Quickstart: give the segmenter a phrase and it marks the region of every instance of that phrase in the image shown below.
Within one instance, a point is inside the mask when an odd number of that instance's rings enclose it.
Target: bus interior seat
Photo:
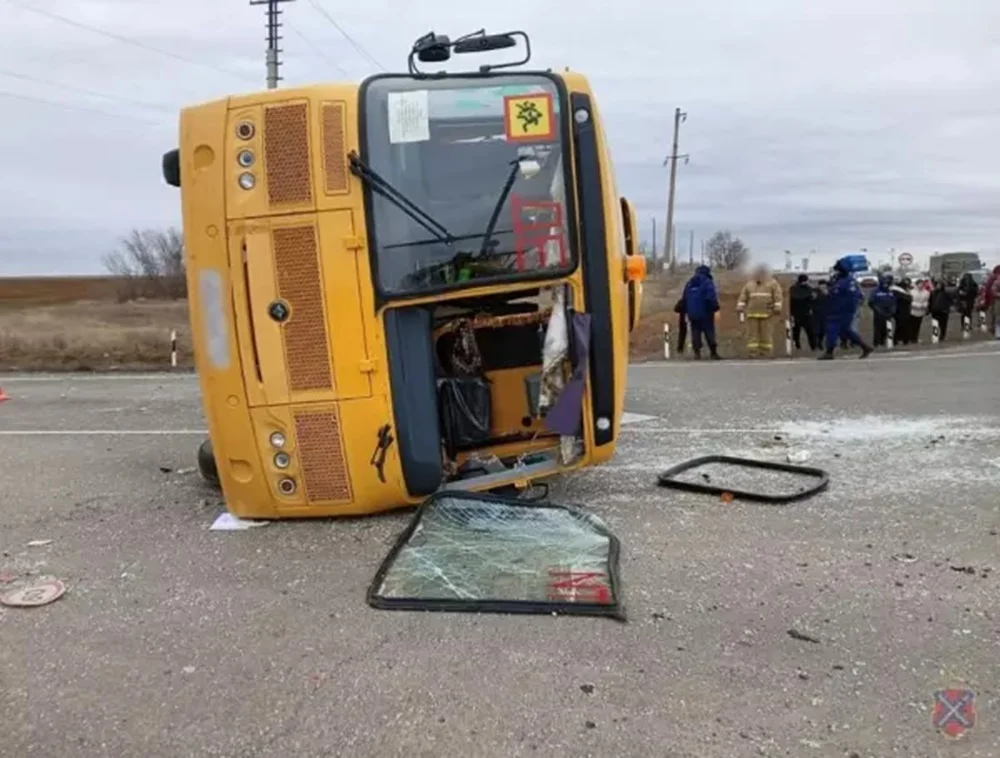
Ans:
[[[432,332],[433,320],[431,310],[421,307],[390,308],[385,314],[385,326],[389,360],[390,382],[399,450],[404,479],[409,494],[415,496],[432,494],[440,487],[442,472],[441,437],[436,378],[436,359]]]

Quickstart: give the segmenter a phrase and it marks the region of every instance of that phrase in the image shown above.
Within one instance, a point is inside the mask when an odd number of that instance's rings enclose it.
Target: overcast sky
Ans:
[[[798,259],[817,249],[826,264],[835,251],[912,251],[920,259],[935,250],[981,250],[992,262],[1000,259],[1000,7],[995,0],[705,0],[698,2],[635,0],[507,0],[497,3],[446,0],[412,3],[395,0],[296,0],[285,5],[284,86],[364,77],[380,67],[401,70],[413,39],[431,29],[456,36],[485,26],[493,32],[520,27],[531,33],[537,67],[571,67],[591,77],[610,137],[620,192],[635,200],[647,239],[655,215],[662,239],[673,109],[679,106],[690,114],[681,129],[681,152],[691,153],[690,164],[679,166],[676,217],[680,257],[686,257],[691,229],[697,246],[716,229],[729,228],[748,242],[756,257],[781,266],[786,248]],[[179,194],[161,179],[160,155],[176,144],[176,111],[185,104],[264,87],[264,9],[237,0],[0,0],[0,274],[99,273],[102,254],[132,227],[179,225]],[[28,7],[110,32],[116,39],[31,11]],[[360,48],[353,46],[317,7],[323,8]]]

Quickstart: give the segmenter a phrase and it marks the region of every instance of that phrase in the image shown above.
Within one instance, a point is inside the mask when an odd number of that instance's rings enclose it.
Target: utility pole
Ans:
[[[266,15],[267,41],[266,55],[267,89],[274,89],[278,88],[278,83],[282,78],[279,74],[279,69],[281,65],[280,55],[283,51],[279,48],[279,44],[282,38],[278,32],[282,25],[279,18],[282,13],[279,7],[281,3],[294,1],[292,0],[249,0],[251,6],[260,5],[266,5]]]
[[[652,219],[652,251],[654,262],[657,258],[657,227],[655,215]]]
[[[665,253],[668,265],[673,268],[675,261],[673,257],[674,245],[674,229],[673,222],[677,161],[683,158],[686,164],[690,158],[688,154],[678,154],[678,147],[679,127],[682,122],[686,121],[687,113],[676,107],[675,111],[672,149],[671,154],[665,159],[664,164],[670,162],[670,174],[667,211]]]

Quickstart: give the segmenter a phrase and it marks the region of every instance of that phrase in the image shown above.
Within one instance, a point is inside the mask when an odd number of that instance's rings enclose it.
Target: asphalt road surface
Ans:
[[[272,524],[245,532],[208,531],[221,505],[191,472],[202,426],[197,387],[191,377],[1,377],[0,385],[14,397],[0,411],[0,590],[43,575],[64,579],[69,591],[51,606],[0,609],[0,755],[7,757],[143,756],[309,757],[318,756],[573,756],[1000,756],[1000,470],[1000,351],[984,345],[930,355],[813,362],[646,365],[632,368],[624,439],[612,464],[558,481],[552,499],[581,505],[602,517],[620,538],[628,623],[586,618],[416,613],[371,610],[363,599],[374,572],[410,516]],[[803,451],[832,475],[829,491],[800,505],[769,506],[657,489],[656,471],[692,456],[716,451],[779,460]],[[969,688],[975,692],[976,723],[955,745],[935,731],[931,717],[936,689]],[[792,638],[793,629],[819,642]]]

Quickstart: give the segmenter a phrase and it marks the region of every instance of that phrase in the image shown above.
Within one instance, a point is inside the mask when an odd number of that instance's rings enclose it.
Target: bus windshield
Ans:
[[[557,276],[572,270],[575,258],[568,230],[566,180],[558,91],[553,81],[544,76],[521,74],[501,77],[435,80],[389,77],[372,79],[365,90],[361,166],[369,170],[363,178],[368,188],[368,236],[374,252],[378,288],[386,295],[411,295],[509,279]],[[403,207],[407,204],[419,210],[416,214]],[[391,188],[380,192],[378,181]]]

